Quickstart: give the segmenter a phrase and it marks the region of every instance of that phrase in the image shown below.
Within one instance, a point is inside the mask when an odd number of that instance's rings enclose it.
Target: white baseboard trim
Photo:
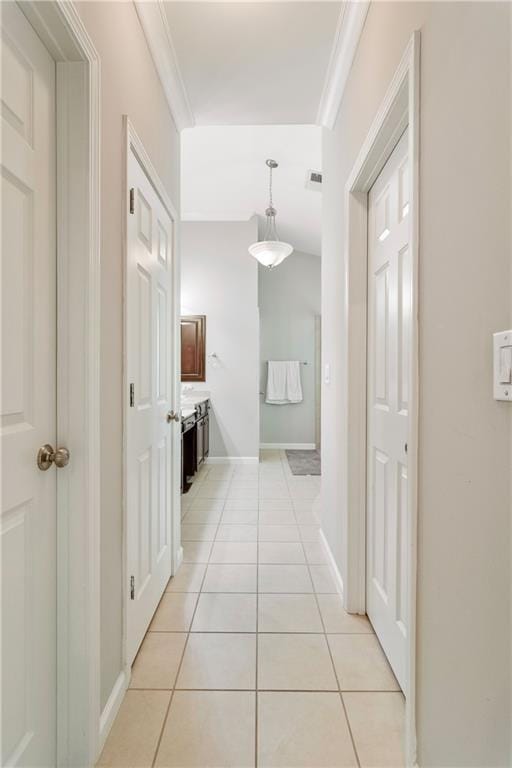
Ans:
[[[184,552],[183,551],[183,545],[182,547],[181,544],[176,553],[175,564],[175,573],[177,572],[181,565],[183,561]]]
[[[259,456],[251,457],[208,457],[206,460],[206,464],[214,465],[217,464],[230,464],[234,465],[238,464],[249,465],[257,465],[259,462]]]
[[[99,731],[99,750],[98,755],[100,754],[122,702],[130,681],[131,671],[128,667],[121,671],[113,687],[106,704],[100,716]]]
[[[315,443],[260,443],[260,449],[263,450],[313,450],[317,447]]]
[[[325,549],[329,564],[333,572],[338,592],[343,599],[343,581],[338,567],[331,550],[324,533],[322,529],[320,529],[320,538],[323,545]]]

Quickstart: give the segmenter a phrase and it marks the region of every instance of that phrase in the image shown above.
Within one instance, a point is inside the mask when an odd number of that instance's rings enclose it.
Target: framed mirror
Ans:
[[[204,382],[206,379],[206,367],[205,363],[206,351],[206,316],[203,315],[181,316],[181,382]]]

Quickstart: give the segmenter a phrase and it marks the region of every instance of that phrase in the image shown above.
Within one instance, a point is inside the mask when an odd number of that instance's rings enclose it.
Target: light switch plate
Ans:
[[[512,330],[500,332],[493,334],[493,377],[494,399],[501,401],[512,401]]]

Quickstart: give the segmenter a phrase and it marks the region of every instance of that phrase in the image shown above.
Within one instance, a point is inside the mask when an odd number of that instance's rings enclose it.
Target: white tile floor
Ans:
[[[205,466],[184,501],[183,536],[184,562],[177,576],[170,581],[134,664],[131,683],[98,764],[110,768],[193,767],[242,768],[246,766],[333,768],[340,766],[396,768],[403,765],[402,746],[404,699],[367,618],[348,615],[344,610],[319,537],[318,517],[320,478],[291,476],[284,452],[264,452],[259,466]]]

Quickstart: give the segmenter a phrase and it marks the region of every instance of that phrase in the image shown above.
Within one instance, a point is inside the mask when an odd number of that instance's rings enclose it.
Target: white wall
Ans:
[[[257,218],[245,222],[185,222],[181,230],[182,280],[182,315],[197,314],[206,315],[206,355],[217,354],[218,363],[207,357],[206,382],[194,384],[194,389],[210,391],[212,407],[210,437],[210,457],[250,457],[257,461],[259,450],[259,334],[257,262],[248,254],[247,247],[257,239]]]
[[[315,375],[315,317],[321,314],[321,261],[319,257],[295,252],[275,270],[259,267],[260,348],[261,352],[260,369],[260,391],[266,392],[267,360],[294,360],[307,361],[308,365],[301,367],[301,378],[304,398],[302,403],[290,405],[268,405],[261,396],[260,425],[260,442],[266,444],[315,444],[315,400],[316,396]]]
[[[417,698],[419,766],[504,766],[510,764],[510,624],[511,406],[492,401],[491,333],[511,326],[510,123],[510,4],[483,3],[376,3],[371,5],[334,131],[324,131],[323,262],[323,357],[331,366],[331,384],[323,387],[323,528],[343,575],[346,521],[345,480],[346,338],[344,334],[344,184],[413,30],[421,29],[420,306],[420,373],[419,520]]]
[[[122,206],[126,202],[123,189],[123,115],[128,114],[177,209],[180,201],[180,140],[133,4],[129,3],[103,2],[99,3],[79,2],[77,8],[101,58],[101,194],[102,198],[101,223],[101,553],[101,708],[105,705],[122,667],[122,450],[123,294]]]
[[[256,211],[262,224],[267,201],[269,178],[265,158],[274,158],[280,165],[273,175],[274,200],[278,211],[277,219],[279,235],[284,241],[292,243],[298,250],[319,256],[321,248],[321,195],[305,187],[307,169],[319,169],[321,165],[321,128],[313,125],[224,125],[220,126],[196,126],[181,133],[183,175],[182,180],[182,216],[185,221],[247,221]]]

